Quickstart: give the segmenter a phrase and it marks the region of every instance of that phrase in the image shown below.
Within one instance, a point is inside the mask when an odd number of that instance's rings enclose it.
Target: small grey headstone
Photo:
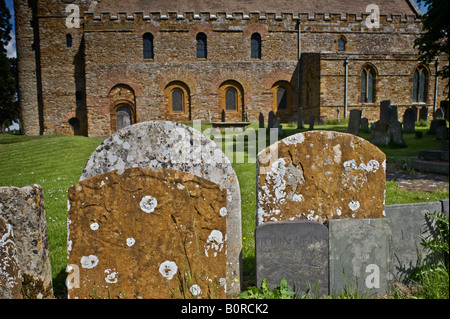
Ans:
[[[385,100],[380,102],[380,120],[389,123],[392,117],[392,110],[390,106],[390,100]]]
[[[302,107],[299,107],[297,111],[296,117],[297,123],[297,129],[303,129],[304,126],[303,121],[303,116]]]
[[[274,128],[275,114],[273,111],[270,111],[268,115],[268,129],[273,128]]]
[[[413,104],[412,109],[414,113],[414,117],[413,115],[414,121],[415,122],[417,122],[419,111],[418,107],[415,104],[414,106]]]
[[[389,124],[386,122],[380,120],[378,121],[373,123],[372,127],[371,128],[369,140],[372,144],[379,146],[386,146],[389,144],[390,140],[389,128]]]
[[[409,109],[406,109],[404,114],[403,117],[403,132],[408,133],[414,132],[415,130],[414,110],[411,108],[407,108]]]
[[[353,110],[350,110],[350,114],[349,121],[348,125],[347,132],[354,135],[358,135],[359,131],[360,122],[361,120],[362,110],[355,109],[351,109]]]
[[[432,134],[436,134],[438,129],[438,128],[442,126],[446,128],[447,127],[446,122],[446,120],[442,119],[433,119],[430,124],[430,128],[429,133]]]
[[[336,296],[342,293],[346,289],[353,291],[358,291],[360,295],[369,294],[384,294],[390,290],[393,282],[392,265],[392,237],[390,225],[390,220],[386,218],[378,218],[376,219],[337,219],[328,221],[329,231],[329,241],[330,295]]]
[[[395,144],[398,145],[402,145],[402,146],[406,144],[403,137],[402,125],[403,124],[397,121],[394,121],[389,123],[390,141]]]
[[[360,128],[359,129],[363,132],[369,132],[369,120],[366,118],[361,118],[360,124]]]
[[[407,277],[414,269],[417,265],[421,256],[425,258],[427,252],[421,244],[423,238],[429,238],[433,231],[430,219],[426,217],[426,214],[441,210],[441,202],[432,202],[430,203],[398,204],[394,205],[387,205],[385,208],[386,214],[386,218],[390,219],[391,230],[393,241],[393,274],[398,281],[405,283],[407,282]]]
[[[263,128],[265,127],[264,116],[262,113],[263,112],[260,112],[259,117],[259,128]]]
[[[444,117],[444,113],[442,109],[443,108],[440,108],[436,109],[436,110],[433,115],[434,116],[433,119],[443,119]]]
[[[301,221],[291,221],[268,223],[257,226],[255,233],[256,265],[257,270],[256,272],[257,284],[260,285],[263,279],[266,277],[272,290],[278,285],[284,277],[292,290],[296,291],[298,296],[305,294],[311,286],[311,291],[309,296],[328,295],[328,230],[323,224],[312,221],[303,220]]]
[[[221,114],[221,122],[225,122],[226,120],[226,116],[225,111],[226,110],[222,109]]]
[[[398,105],[391,105],[392,113],[391,117],[390,122],[398,122]]]
[[[444,199],[446,200],[440,200],[440,201],[442,205],[442,212],[444,212],[447,216],[448,218],[449,214],[449,199]]]
[[[314,125],[315,119],[314,115],[312,115],[310,116],[309,125],[309,130],[313,130],[314,129]]]
[[[424,106],[423,105],[421,109],[420,107],[419,114],[419,121],[426,121],[424,122],[428,121],[428,107]]]

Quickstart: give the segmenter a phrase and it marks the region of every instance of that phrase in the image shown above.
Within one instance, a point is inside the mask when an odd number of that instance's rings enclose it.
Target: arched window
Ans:
[[[426,68],[422,65],[419,65],[414,72],[413,79],[413,92],[412,101],[416,103],[422,103],[426,102],[426,93],[428,78],[428,73]]]
[[[277,92],[277,110],[287,109],[287,92],[285,88],[283,87],[278,87]]]
[[[126,105],[124,104],[119,106],[116,110],[116,118],[117,130],[119,130],[123,128],[132,124],[132,112],[130,108]]]
[[[340,36],[338,40],[337,46],[337,50],[338,52],[342,52],[346,50],[346,38],[344,36]]]
[[[154,57],[154,56],[153,35],[150,33],[145,33],[143,36],[143,55],[144,59],[153,59]]]
[[[361,103],[374,103],[375,99],[375,80],[376,76],[375,69],[370,65],[366,65],[363,69],[361,73],[361,87],[360,91],[361,97]]]
[[[66,34],[66,46],[67,48],[71,48],[72,46],[73,38],[72,40],[72,35],[70,34]]]
[[[198,33],[196,37],[197,43],[197,58],[207,58],[207,37],[205,33]]]
[[[261,59],[261,37],[259,33],[253,33],[251,36],[251,58],[254,59]]]
[[[226,107],[225,107],[227,111],[236,111],[237,109],[237,90],[233,87],[229,87],[226,89],[225,96],[225,101]]]
[[[172,112],[184,112],[184,94],[182,89],[180,88],[174,88],[172,91],[172,97],[171,101],[172,107]]]

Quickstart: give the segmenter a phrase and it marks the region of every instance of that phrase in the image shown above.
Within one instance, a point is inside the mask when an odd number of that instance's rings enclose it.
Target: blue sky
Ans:
[[[14,11],[13,0],[5,0],[6,4],[6,5],[10,11],[12,17],[11,22],[13,24],[12,39],[8,45],[7,47],[8,57],[16,57],[16,52],[15,37],[14,18]],[[418,4],[419,8],[424,14],[426,11],[422,4]],[[417,4],[417,0],[413,0],[416,2]],[[370,2],[370,0],[367,1]]]

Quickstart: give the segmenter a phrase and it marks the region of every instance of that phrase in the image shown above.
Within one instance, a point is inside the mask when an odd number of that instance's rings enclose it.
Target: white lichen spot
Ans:
[[[99,260],[97,256],[93,255],[88,255],[90,256],[83,256],[81,259],[81,265],[83,268],[90,269],[94,268],[98,264]]]
[[[336,208],[336,212],[338,216],[341,216],[342,212],[339,208]]]
[[[93,231],[94,229],[94,231],[99,229],[99,224],[96,222],[95,222],[91,224],[90,227]]]
[[[223,249],[224,243],[224,238],[222,232],[218,230],[213,230],[208,237],[205,247],[205,254],[208,258],[209,256],[208,252],[210,249],[215,250],[214,255],[215,258],[217,256],[217,252],[219,252]]]
[[[108,274],[105,278],[105,280],[106,282],[111,284],[113,283],[117,283],[118,279],[116,276],[118,275],[118,272],[112,272],[111,269],[107,269],[104,271],[107,275]]]
[[[135,239],[133,238],[127,238],[126,241],[127,246],[130,247],[134,245],[135,243]]]
[[[221,209],[220,207],[219,214],[219,215],[223,217],[227,215],[227,209],[226,207],[222,207]]]
[[[126,140],[123,144],[123,148],[126,149],[130,149],[130,145]]]
[[[159,271],[163,277],[164,277],[169,280],[171,280],[176,273],[178,268],[175,262],[171,261],[166,261],[160,264]]]
[[[106,184],[104,183],[106,182],[102,181],[101,180],[100,187],[102,187]]]
[[[303,142],[305,138],[303,134],[299,133],[298,134],[292,135],[282,140],[286,145],[292,145],[299,144]]]
[[[185,186],[183,184],[179,183],[178,182],[177,187],[180,191],[181,190],[185,189]]]
[[[140,206],[142,210],[146,213],[152,213],[155,209],[157,205],[157,200],[153,197],[149,195],[145,196],[144,196],[140,202]]]
[[[304,198],[302,194],[294,194],[292,198],[292,201],[296,202],[300,202],[304,200]]]
[[[353,211],[357,210],[360,206],[360,205],[359,201],[351,201],[348,205],[351,210]]]
[[[189,290],[190,290],[190,291],[193,296],[197,296],[201,294],[201,289],[199,285],[195,284],[191,286]]]

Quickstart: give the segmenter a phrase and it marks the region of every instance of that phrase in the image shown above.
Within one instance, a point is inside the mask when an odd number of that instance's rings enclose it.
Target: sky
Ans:
[[[12,19],[11,20],[12,25],[13,25],[11,37],[12,39],[8,44],[6,48],[8,57],[16,57],[16,47],[15,36],[14,15],[14,11],[13,0],[5,0],[7,8],[8,8],[11,14]],[[419,4],[418,6],[422,13],[426,13],[426,10],[422,4]],[[417,4],[417,0],[413,0],[416,2]],[[367,1],[370,2],[370,0]]]

